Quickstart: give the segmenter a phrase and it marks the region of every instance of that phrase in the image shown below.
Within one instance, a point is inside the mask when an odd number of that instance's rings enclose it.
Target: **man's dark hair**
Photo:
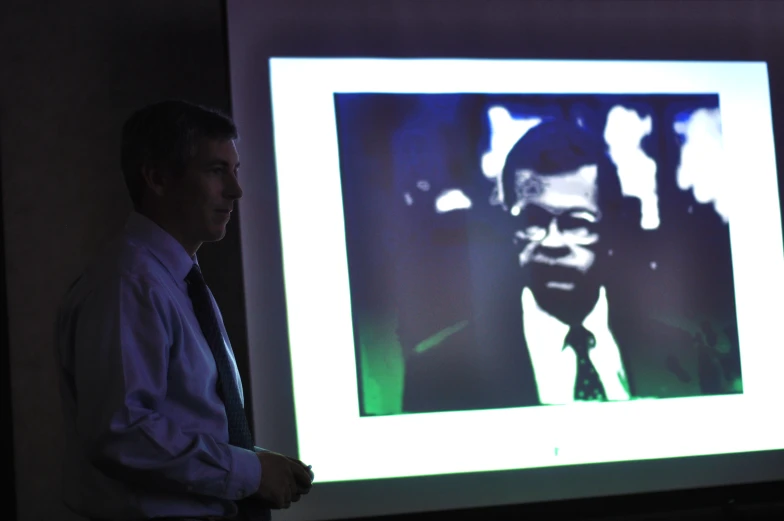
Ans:
[[[183,172],[189,161],[195,157],[199,141],[204,138],[222,140],[237,139],[237,128],[231,118],[214,109],[178,100],[168,100],[144,107],[131,115],[122,127],[121,166],[128,191],[135,209],[141,205],[144,188],[142,170],[147,164],[167,169],[176,174]]]
[[[566,121],[557,120],[544,122],[531,129],[516,143],[508,154],[502,174],[502,185],[504,204],[508,209],[515,203],[516,191],[516,170],[529,169],[542,176],[553,175],[576,170],[582,166],[597,164],[598,204],[605,218],[611,220],[620,210],[623,196],[617,169],[607,154],[607,148],[602,138],[581,127]]]

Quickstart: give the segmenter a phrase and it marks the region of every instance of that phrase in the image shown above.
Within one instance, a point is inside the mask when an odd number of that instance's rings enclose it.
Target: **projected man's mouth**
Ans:
[[[581,275],[572,268],[566,268],[558,266],[552,266],[544,264],[532,264],[529,269],[531,276],[531,285],[538,288],[557,291],[570,292],[575,291],[580,282]]]

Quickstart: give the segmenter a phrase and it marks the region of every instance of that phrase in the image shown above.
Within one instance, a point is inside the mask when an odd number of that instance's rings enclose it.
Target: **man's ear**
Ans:
[[[147,188],[160,197],[164,194],[167,184],[167,177],[161,168],[156,165],[144,165],[142,168],[142,177]]]

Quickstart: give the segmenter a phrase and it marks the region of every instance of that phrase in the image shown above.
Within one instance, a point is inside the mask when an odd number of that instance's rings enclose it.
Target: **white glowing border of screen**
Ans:
[[[771,411],[779,406],[783,388],[778,372],[784,365],[784,350],[768,348],[780,318],[766,296],[784,294],[784,263],[767,70],[765,63],[676,62],[329,59],[274,58],[269,61],[284,270],[298,442],[301,457],[313,465],[320,482],[354,480],[729,453],[784,448],[784,426]],[[740,211],[733,212],[730,226],[744,387],[743,395],[515,409],[359,418],[358,399],[333,93],[338,92],[428,93],[719,93],[727,169],[738,173],[735,204]],[[613,427],[594,431],[583,428],[589,424]]]

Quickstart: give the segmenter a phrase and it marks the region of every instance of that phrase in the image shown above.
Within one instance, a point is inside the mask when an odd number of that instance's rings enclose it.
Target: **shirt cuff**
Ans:
[[[235,500],[240,500],[248,497],[256,493],[259,487],[261,478],[261,463],[255,452],[237,447],[229,445],[230,456],[231,460],[231,470],[227,484],[226,493],[226,497]]]

